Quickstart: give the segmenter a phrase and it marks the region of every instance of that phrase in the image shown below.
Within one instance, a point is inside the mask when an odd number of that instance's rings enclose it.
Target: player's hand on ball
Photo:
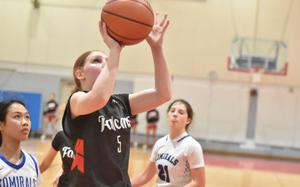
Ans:
[[[110,49],[114,48],[118,48],[122,49],[123,47],[124,46],[120,44],[111,37],[108,35],[106,25],[104,22],[100,21],[99,22],[99,30],[103,39],[104,42],[108,47]]]

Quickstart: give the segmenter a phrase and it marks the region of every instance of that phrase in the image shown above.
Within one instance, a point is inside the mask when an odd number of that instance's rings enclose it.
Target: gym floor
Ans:
[[[256,158],[251,158],[234,156],[211,154],[205,154],[206,170],[206,187],[300,187],[300,162],[295,161],[275,160]],[[129,173],[131,177],[140,173],[147,164],[151,151],[150,149],[144,149],[135,147],[131,147],[131,151],[129,167]],[[38,159],[40,161],[48,149],[51,144],[51,140],[49,139],[42,141],[36,138],[31,138],[23,143],[22,148],[29,152],[33,153]],[[52,187],[52,181],[60,169],[61,165],[59,154],[57,154],[56,158],[49,169],[42,174],[43,178],[41,187]],[[155,187],[155,179],[153,179],[144,187]]]

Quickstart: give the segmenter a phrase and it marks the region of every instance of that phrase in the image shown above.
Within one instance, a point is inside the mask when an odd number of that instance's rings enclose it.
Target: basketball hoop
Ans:
[[[251,82],[255,84],[258,83],[262,82],[261,81],[261,76],[265,71],[265,69],[261,67],[257,66],[252,66],[254,67],[250,68],[251,78]]]
[[[236,37],[232,39],[230,52],[230,56],[227,62],[227,70],[232,71],[246,73],[251,73],[251,77],[249,78],[249,82],[256,83],[261,82],[261,75],[283,76],[287,75],[288,68],[287,53],[287,44],[283,41],[252,38]]]

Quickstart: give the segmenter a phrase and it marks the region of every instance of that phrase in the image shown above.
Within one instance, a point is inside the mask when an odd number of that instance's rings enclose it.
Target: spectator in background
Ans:
[[[136,132],[136,128],[138,124],[137,116],[139,115],[134,115],[130,117],[131,127],[132,130],[135,135]]]
[[[42,141],[43,140],[48,136],[46,135],[52,135],[57,133],[55,132],[54,132],[56,128],[55,127],[56,123],[58,119],[57,118],[57,112],[58,104],[56,100],[56,96],[54,92],[53,92],[49,94],[49,99],[46,104],[46,108],[43,113],[43,133],[41,137]]]
[[[131,139],[134,146],[136,147],[138,144],[136,134],[137,131],[136,130],[137,124],[138,126],[138,122],[137,115],[138,117],[137,113],[136,115],[129,116],[131,117],[129,118],[131,123],[131,129],[132,135]]]
[[[151,146],[153,145],[156,139],[156,135],[157,123],[159,120],[159,114],[158,110],[154,109],[151,110],[146,113],[146,119],[147,123],[146,130],[146,146],[149,147],[150,147],[149,138],[150,140],[150,131],[152,131],[152,141]]]

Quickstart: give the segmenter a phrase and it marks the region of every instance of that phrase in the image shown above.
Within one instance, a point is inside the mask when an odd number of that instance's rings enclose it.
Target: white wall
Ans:
[[[228,72],[226,68],[226,64],[229,53],[230,41],[235,36],[255,37],[269,39],[282,39],[288,43],[288,50],[289,72],[287,77],[262,76],[262,82],[267,83],[300,86],[299,70],[300,66],[299,61],[300,55],[298,51],[300,47],[300,1],[284,0],[263,0],[259,1],[249,0],[207,0],[203,1],[191,0],[152,0],[151,3],[155,11],[169,14],[171,23],[165,38],[165,49],[172,74],[182,76],[200,78],[207,78],[209,71],[216,71],[220,80],[226,80],[248,82],[249,74],[242,73]],[[93,49],[101,49],[107,51],[100,37],[97,26],[104,0],[41,0],[41,5],[39,9],[34,9],[28,0],[0,0],[0,61],[54,66],[71,68],[74,61],[79,55],[85,51]],[[152,73],[152,67],[150,49],[144,44],[128,47],[122,52],[120,71],[128,73]],[[291,10],[289,11],[290,2],[294,2]],[[259,13],[257,13],[257,2],[259,2]]]
[[[208,138],[218,140],[237,141],[241,141],[245,140],[247,123],[248,112],[249,94],[249,88],[240,84],[220,82],[215,84],[215,86],[212,90],[212,96],[211,98],[212,102],[210,110],[210,113],[208,117],[210,120],[208,134]]]
[[[175,77],[173,80],[173,99],[182,98],[191,103],[195,113],[194,120],[190,130],[191,135],[197,138],[229,142],[238,142],[242,143],[246,141],[246,137],[250,94],[250,90],[253,89],[253,84],[245,84],[236,82],[224,81],[217,81],[211,82],[206,80]],[[257,115],[255,137],[254,141],[259,144],[277,146],[300,147],[300,117],[300,99],[300,88],[293,88],[285,86],[263,85],[255,86],[258,92],[257,109]],[[158,134],[163,135],[168,133],[168,126],[166,120],[166,110],[169,102],[158,108],[161,116],[158,127]],[[152,87],[153,81],[150,76],[137,76],[134,80],[134,90],[136,91],[147,88]],[[138,116],[139,124],[137,130],[141,133],[145,133],[146,126],[145,113]]]
[[[265,144],[270,145],[277,145],[286,146],[290,147],[299,146],[299,126],[300,128],[299,120],[300,110],[299,99],[298,99],[300,95],[299,88],[292,90],[288,87],[272,87],[266,86],[260,88],[258,94],[259,102],[258,108],[256,136],[256,142]]]

